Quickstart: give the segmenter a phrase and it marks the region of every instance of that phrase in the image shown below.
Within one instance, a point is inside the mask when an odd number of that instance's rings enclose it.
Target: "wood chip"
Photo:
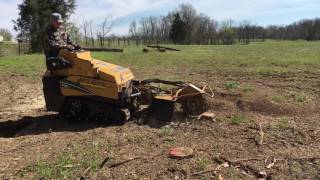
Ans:
[[[261,122],[259,125],[260,134],[260,138],[259,145],[262,145],[264,140],[264,131],[263,133]]]
[[[70,164],[68,165],[62,166],[65,168],[73,168],[74,166]]]
[[[210,112],[206,112],[202,113],[201,115],[199,115],[197,119],[199,120],[204,119],[209,119],[213,120],[214,119],[216,115],[214,113]]]
[[[219,173],[218,178],[220,180],[224,180],[223,176],[220,174]]]
[[[268,169],[272,168],[275,164],[277,160],[277,159],[274,158],[273,162],[267,165],[266,168]]]

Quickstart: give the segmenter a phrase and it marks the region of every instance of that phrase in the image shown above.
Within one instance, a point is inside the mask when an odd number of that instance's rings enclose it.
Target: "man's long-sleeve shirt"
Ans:
[[[67,47],[67,45],[74,45],[70,39],[64,28],[61,26],[57,29],[52,26],[53,25],[48,25],[46,29],[45,46],[45,55],[48,57],[56,57],[58,54],[60,49],[63,48]]]

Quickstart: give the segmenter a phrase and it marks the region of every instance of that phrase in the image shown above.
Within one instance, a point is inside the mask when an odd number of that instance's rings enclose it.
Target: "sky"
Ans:
[[[79,24],[81,24],[83,20],[93,20],[97,23],[107,17],[111,17],[116,21],[116,25],[113,29],[111,33],[122,35],[127,34],[129,25],[133,20],[138,20],[143,17],[164,15],[177,8],[179,4],[186,3],[193,5],[198,12],[205,14],[214,19],[220,21],[230,19],[237,21],[249,20],[253,23],[265,26],[273,24],[274,25],[289,24],[300,19],[320,17],[320,0],[76,0],[76,5],[77,5],[75,13],[71,16],[70,20]],[[13,32],[13,25],[12,20],[17,18],[18,14],[17,6],[23,1],[21,0],[0,0],[0,28],[6,28]]]

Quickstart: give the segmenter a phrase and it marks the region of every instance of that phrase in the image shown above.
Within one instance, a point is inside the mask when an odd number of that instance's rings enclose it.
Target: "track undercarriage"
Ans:
[[[115,124],[120,125],[132,118],[139,119],[142,114],[146,116],[152,116],[157,118],[157,120],[164,121],[170,121],[171,118],[175,109],[175,104],[177,103],[181,104],[181,108],[186,115],[191,115],[193,116],[201,114],[207,110],[207,105],[205,100],[205,96],[213,97],[212,91],[206,92],[210,88],[204,87],[197,89],[193,88],[197,86],[181,82],[177,82],[154,79],[151,80],[135,81],[133,87],[134,91],[129,104],[125,105],[118,105],[104,101],[99,101],[95,99],[74,97],[67,98],[60,113],[66,120],[71,121],[79,122],[88,120],[92,121],[106,122],[112,120]],[[174,87],[162,89],[159,84],[172,86]],[[189,92],[184,92],[187,88]]]
[[[72,122],[81,122],[90,120],[91,121],[107,122],[111,120],[112,120],[113,123],[120,125],[129,120],[130,118],[130,113],[128,109],[122,108],[118,106],[104,102],[97,102],[95,101],[82,98],[68,98],[60,113],[64,119],[69,121]]]

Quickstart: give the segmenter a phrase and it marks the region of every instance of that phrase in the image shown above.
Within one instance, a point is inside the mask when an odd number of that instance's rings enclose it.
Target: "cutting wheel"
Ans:
[[[181,104],[184,112],[189,115],[199,115],[206,111],[207,109],[207,104],[204,97],[202,95],[198,95],[196,96],[190,97],[183,100]]]

